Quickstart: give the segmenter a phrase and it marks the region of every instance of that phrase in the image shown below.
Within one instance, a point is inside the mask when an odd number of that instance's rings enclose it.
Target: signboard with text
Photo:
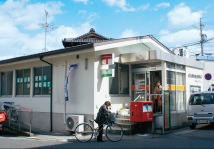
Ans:
[[[166,130],[170,129],[170,95],[168,91],[165,91],[164,94],[164,130]]]

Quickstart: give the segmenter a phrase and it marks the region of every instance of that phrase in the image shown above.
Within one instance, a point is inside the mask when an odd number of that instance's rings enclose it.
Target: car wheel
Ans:
[[[193,125],[189,125],[190,129],[195,129],[196,128],[196,124],[191,124]]]

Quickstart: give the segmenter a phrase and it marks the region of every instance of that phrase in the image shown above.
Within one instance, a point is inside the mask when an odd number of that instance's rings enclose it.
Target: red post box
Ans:
[[[133,122],[142,122],[153,121],[153,101],[133,101],[132,103],[131,101],[130,108],[130,120]]]

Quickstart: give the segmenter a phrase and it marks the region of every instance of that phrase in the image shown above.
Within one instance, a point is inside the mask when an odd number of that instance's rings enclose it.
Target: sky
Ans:
[[[0,0],[0,60],[38,53],[41,53],[45,46],[45,30],[40,26],[46,22],[45,9],[48,13],[47,21],[54,30],[47,32],[47,48],[49,51],[63,48],[62,41],[65,38],[75,38],[88,32],[93,27],[97,33],[109,38],[115,39],[139,36],[152,35],[163,44],[170,49],[171,49],[177,46],[186,46],[191,56],[200,52],[200,44],[196,44],[200,41],[200,18],[203,25],[202,29],[202,33],[206,34],[208,41],[204,45],[204,53],[214,53],[213,49],[214,45],[214,22],[214,0],[130,0],[60,0],[62,1],[54,0]]]

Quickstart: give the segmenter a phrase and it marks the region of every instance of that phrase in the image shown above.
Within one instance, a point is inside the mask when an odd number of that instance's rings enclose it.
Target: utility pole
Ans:
[[[200,20],[200,36],[201,40],[200,38],[201,48],[201,56],[203,56],[203,43],[206,39],[205,40],[206,35],[202,33],[202,27],[204,27],[204,26],[201,22],[201,17]]]
[[[51,27],[55,25],[53,24],[48,24],[47,21],[48,12],[45,10],[44,9],[46,16],[46,23],[44,24],[37,24],[42,27],[40,28],[45,28],[45,48],[41,51],[44,52],[48,51],[48,49],[46,47],[46,40],[47,32],[50,31],[54,30],[55,28],[59,28],[57,27]]]

